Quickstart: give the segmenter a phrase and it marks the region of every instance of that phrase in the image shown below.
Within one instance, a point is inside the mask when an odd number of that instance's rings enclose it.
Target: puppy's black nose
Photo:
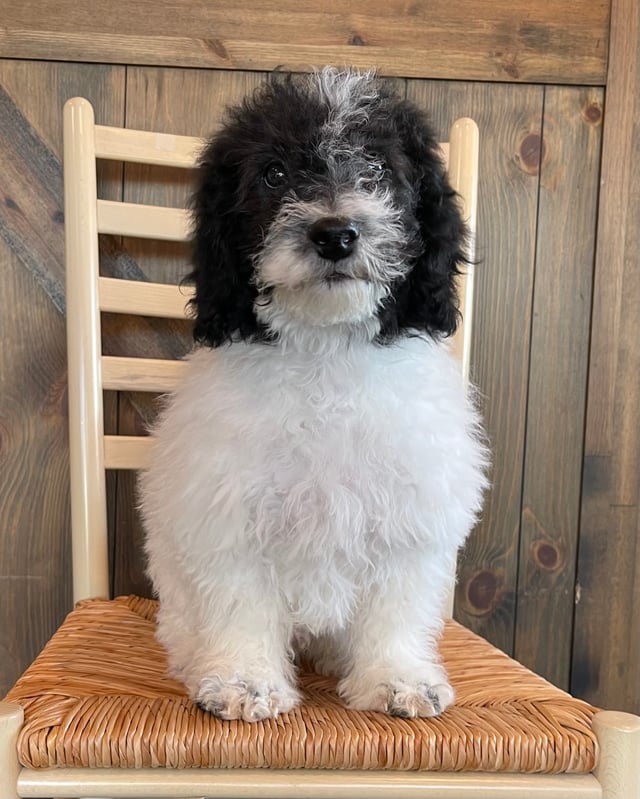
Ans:
[[[326,217],[318,220],[309,227],[308,236],[313,243],[318,254],[323,258],[333,261],[338,261],[348,256],[352,253],[356,241],[359,236],[358,226],[352,220],[336,217]]]

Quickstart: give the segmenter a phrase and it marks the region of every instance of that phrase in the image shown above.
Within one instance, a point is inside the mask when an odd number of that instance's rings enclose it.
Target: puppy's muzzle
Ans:
[[[323,217],[312,224],[308,230],[308,237],[313,244],[318,254],[324,259],[336,262],[347,257],[352,254],[357,240],[360,234],[358,225],[352,220],[341,217]]]

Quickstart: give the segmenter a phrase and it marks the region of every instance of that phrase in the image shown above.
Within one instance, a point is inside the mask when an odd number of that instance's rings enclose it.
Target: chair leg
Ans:
[[[17,745],[18,735],[23,722],[24,716],[22,708],[14,703],[0,702],[0,799],[18,799],[17,784],[20,767],[17,756]]]
[[[640,799],[640,717],[625,713],[613,711],[601,711],[594,716],[593,728],[597,736],[600,748],[599,763],[594,773],[603,788],[603,799]]]

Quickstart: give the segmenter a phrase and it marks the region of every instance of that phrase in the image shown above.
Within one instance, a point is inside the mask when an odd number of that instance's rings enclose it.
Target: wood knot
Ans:
[[[483,615],[489,613],[496,603],[500,581],[496,574],[488,570],[484,570],[477,573],[469,580],[466,591],[467,599],[471,612],[479,615]]]
[[[599,125],[602,121],[603,114],[601,105],[598,102],[594,101],[587,104],[583,107],[582,114],[583,118],[587,123],[595,126]]]
[[[538,539],[531,544],[531,555],[533,560],[537,567],[545,571],[552,572],[556,572],[560,570],[564,564],[564,559],[560,550],[554,543],[547,540]]]
[[[221,40],[217,39],[203,39],[202,41],[204,46],[216,56],[220,59],[227,62],[230,60],[225,46]]]
[[[503,72],[512,80],[520,80],[520,69],[518,65],[518,51],[510,47],[503,49],[492,51],[491,56],[496,62],[497,68]]]
[[[366,46],[366,43],[359,34],[355,33],[350,37],[348,44],[354,46]]]
[[[508,63],[503,65],[503,69],[506,74],[512,79],[517,80],[520,78],[520,74],[519,69],[515,63]]]
[[[539,173],[540,167],[545,155],[545,151],[544,144],[540,135],[534,133],[530,133],[525,136],[520,143],[516,157],[522,169],[529,174],[536,175]]]

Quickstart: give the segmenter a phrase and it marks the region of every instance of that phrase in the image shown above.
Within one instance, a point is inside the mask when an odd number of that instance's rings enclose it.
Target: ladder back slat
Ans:
[[[147,468],[150,460],[150,453],[153,441],[151,437],[137,436],[119,436],[105,435],[104,440],[104,461],[106,469],[120,469],[131,470]]]
[[[187,304],[194,294],[193,288],[180,286],[172,284],[162,284],[113,278],[99,277],[99,302],[101,311],[145,316],[180,319],[188,316]]]
[[[187,364],[183,361],[109,356],[102,356],[102,379],[104,389],[109,390],[139,391],[146,392],[167,392],[172,390],[184,376]]]
[[[190,237],[190,214],[186,209],[170,208],[123,202],[102,200],[97,200],[97,207],[98,229],[100,233],[155,239],[167,241],[187,241]]]
[[[196,164],[197,157],[203,146],[203,140],[195,137],[181,136],[96,125],[95,130],[95,142],[96,156],[99,158],[184,168],[193,168]]]

